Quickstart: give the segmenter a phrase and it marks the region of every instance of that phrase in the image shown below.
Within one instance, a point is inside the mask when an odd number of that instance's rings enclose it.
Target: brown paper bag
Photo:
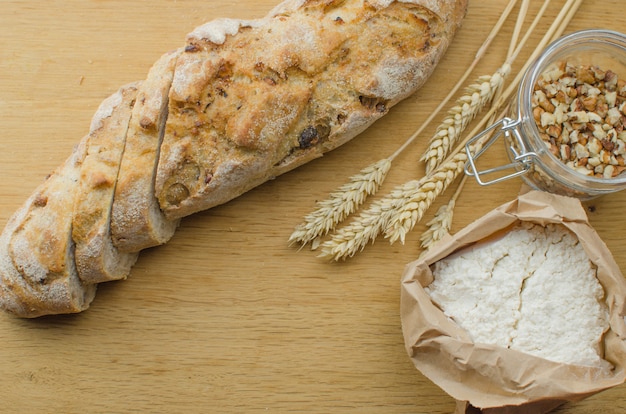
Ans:
[[[417,369],[451,396],[458,401],[456,413],[546,413],[566,402],[577,401],[624,382],[626,378],[626,281],[607,247],[589,223],[586,213],[579,200],[531,190],[517,199],[494,210],[453,236],[448,236],[418,260],[407,265],[402,279],[401,304],[401,317],[406,349]],[[604,368],[576,366],[554,362],[500,346],[473,343],[468,334],[434,305],[424,288],[433,281],[430,265],[460,249],[482,240],[499,231],[505,230],[520,221],[528,221],[540,224],[561,223],[577,235],[592,262],[597,266],[597,277],[605,291],[610,314],[610,327],[603,339],[604,359],[610,363]]]

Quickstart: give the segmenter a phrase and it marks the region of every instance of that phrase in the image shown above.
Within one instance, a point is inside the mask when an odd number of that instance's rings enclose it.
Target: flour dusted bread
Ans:
[[[391,107],[417,89],[428,77],[447,46],[466,9],[463,1],[293,1],[284,3],[263,20],[245,21],[226,19],[214,21],[198,28],[188,36],[188,44],[178,61],[170,96],[169,113],[156,183],[156,193],[163,211],[169,218],[178,218],[226,202],[255,186],[317,157],[351,139],[389,111]]]
[[[152,67],[145,82],[140,86],[129,124],[124,153],[119,171],[112,209],[111,231],[114,245],[120,250],[126,252],[135,252],[167,242],[175,232],[179,221],[166,219],[160,209],[154,194],[154,182],[167,112],[168,94],[174,73],[174,65],[180,52],[175,51],[163,55]]]
[[[72,208],[80,174],[80,166],[86,154],[86,139],[83,139],[63,165],[53,172],[9,221],[0,239],[0,276],[2,281],[0,303],[4,309],[21,316],[35,317],[50,314],[79,312],[87,308],[95,295],[96,285],[84,283],[78,275],[74,259],[75,252],[72,237]]]
[[[125,278],[136,261],[139,254],[121,252],[113,245],[110,228],[112,205],[121,161],[124,151],[129,122],[141,82],[137,82],[123,87],[104,101],[100,106],[93,119],[91,130],[86,142],[87,152],[81,167],[74,206],[72,236],[75,243],[75,261],[80,278],[86,283],[98,283]]]
[[[225,202],[266,181],[322,155],[356,136],[424,83],[447,48],[465,14],[467,0],[288,0],[275,7],[265,18],[254,20],[218,19],[197,28],[188,35],[186,44],[163,55],[151,68],[145,81],[123,88],[102,105],[92,124],[91,132],[74,154],[9,221],[0,239],[1,302],[4,308],[19,316],[30,317],[54,313],[77,312],[86,308],[94,297],[96,283],[126,278],[140,250],[165,243],[173,236],[180,218]]]
[[[436,263],[433,268],[434,281],[425,289],[446,314],[467,330],[475,342],[496,345],[524,352],[553,361],[575,365],[600,366],[602,362],[601,339],[608,326],[608,310],[603,289],[597,278],[595,269],[575,235],[562,225],[550,224],[546,226],[525,222],[493,240],[476,244]]]

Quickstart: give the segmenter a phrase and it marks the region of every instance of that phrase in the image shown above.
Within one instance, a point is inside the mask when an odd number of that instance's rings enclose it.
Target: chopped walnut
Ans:
[[[532,113],[542,138],[553,154],[569,167],[585,175],[601,178],[613,178],[625,171],[624,158],[626,147],[626,81],[618,78],[617,73],[594,66],[573,65],[566,62],[560,62],[545,70],[537,82],[532,99]]]

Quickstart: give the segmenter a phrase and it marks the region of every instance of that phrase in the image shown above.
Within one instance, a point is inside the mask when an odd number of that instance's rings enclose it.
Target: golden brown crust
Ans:
[[[154,196],[154,177],[161,144],[163,125],[167,115],[168,93],[171,85],[175,63],[179,55],[179,51],[173,51],[162,56],[154,65],[139,90],[128,128],[124,153],[118,175],[111,215],[111,232],[114,245],[119,251],[132,253],[167,242],[173,235],[177,226],[177,221],[166,219],[161,212]]]
[[[253,21],[222,19],[200,27],[188,36],[188,44],[178,61],[170,95],[169,114],[157,173],[156,192],[161,207],[168,218],[175,219],[224,203],[267,180],[292,169],[345,143],[388,112],[391,107],[408,96],[425,82],[445,50],[465,12],[465,1],[409,1],[310,0],[286,2],[276,8],[264,19]]]
[[[126,278],[137,258],[137,253],[121,253],[112,244],[110,228],[111,209],[131,114],[134,105],[140,81],[123,87],[103,102],[94,118],[87,142],[87,155],[82,163],[74,207],[72,236],[76,245],[75,260],[79,276],[85,283],[98,283]]]
[[[0,238],[0,274],[2,289],[0,304],[3,308],[21,317],[35,317],[48,314],[69,313],[79,312],[87,308],[95,295],[96,285],[83,283],[79,278],[74,263],[74,247],[71,236],[72,215],[67,213],[67,207],[71,211],[81,164],[87,151],[84,138],[65,163],[52,174],[33,194],[11,219]]]

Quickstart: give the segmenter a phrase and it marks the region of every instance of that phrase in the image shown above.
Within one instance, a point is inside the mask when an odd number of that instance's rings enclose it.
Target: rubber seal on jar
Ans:
[[[518,127],[522,124],[520,120],[505,117],[490,126],[477,135],[468,140],[465,146],[468,160],[465,166],[465,174],[469,176],[473,176],[478,183],[483,186],[491,185],[517,177],[525,174],[531,169],[537,154],[531,151],[528,151],[523,141]],[[507,139],[510,144],[510,155],[511,162],[505,165],[495,167],[483,170],[479,170],[477,166],[478,159],[501,137]],[[496,178],[486,179],[483,177],[494,176],[495,173]],[[513,170],[513,172],[506,174],[502,174],[502,172]]]

